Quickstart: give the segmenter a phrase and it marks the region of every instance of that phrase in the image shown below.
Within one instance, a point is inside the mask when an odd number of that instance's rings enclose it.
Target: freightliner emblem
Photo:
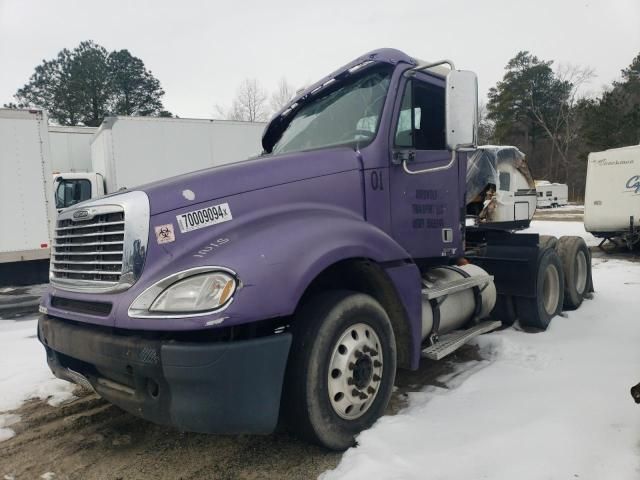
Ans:
[[[75,212],[74,211],[73,218],[74,220],[78,220],[87,219],[90,215],[90,214],[89,210],[79,210]]]

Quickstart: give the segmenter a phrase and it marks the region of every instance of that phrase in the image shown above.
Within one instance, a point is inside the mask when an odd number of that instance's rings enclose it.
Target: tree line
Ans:
[[[621,78],[605,88],[599,95],[589,95],[586,88],[595,76],[593,68],[573,65],[554,65],[554,61],[541,59],[527,51],[520,51],[507,63],[503,78],[489,90],[487,103],[480,105],[479,132],[480,143],[515,145],[525,153],[535,178],[568,184],[572,198],[579,199],[583,197],[586,172],[586,159],[589,152],[636,144],[640,143],[640,53],[621,72]],[[107,115],[173,116],[163,106],[162,99],[164,92],[158,79],[145,67],[144,62],[125,49],[109,52],[103,47],[91,41],[84,41],[72,50],[64,49],[54,58],[38,65],[26,84],[15,93],[15,101],[4,106],[12,108],[45,108],[52,120],[62,125],[98,126]],[[214,117],[245,121],[266,121],[292,99],[296,91],[283,76],[271,94],[254,78],[247,78],[241,82],[229,106],[215,105]]]
[[[589,152],[631,145],[640,143],[640,53],[635,57],[629,66],[621,71],[621,79],[614,82],[599,95],[590,95],[585,88],[595,76],[592,68],[572,65],[560,65],[553,69],[553,61],[545,61],[526,51],[520,51],[507,63],[502,80],[489,90],[487,106],[480,109],[479,134],[481,142],[486,143],[515,145],[525,153],[534,178],[569,184],[570,197],[574,199],[583,199],[586,174],[586,160]]]

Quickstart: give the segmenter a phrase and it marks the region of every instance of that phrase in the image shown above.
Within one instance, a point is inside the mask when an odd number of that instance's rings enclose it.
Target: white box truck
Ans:
[[[539,208],[558,207],[568,205],[568,185],[565,184],[555,183],[543,180],[539,180],[535,182],[537,193],[537,207]]]
[[[79,172],[88,172],[92,171],[91,151],[91,145],[94,135],[98,129],[97,127],[59,126],[48,126],[51,160],[51,167],[54,173]]]
[[[26,110],[0,109],[0,220],[3,226],[0,236],[0,285],[15,285],[46,282],[48,277],[48,261],[50,253],[50,242],[55,216],[55,210],[53,205],[52,176],[49,153],[50,152],[46,113],[39,110]]]
[[[640,242],[640,145],[589,153],[588,159],[587,176],[586,180],[584,222],[585,229],[595,236],[602,238],[601,247],[608,239],[619,246],[623,244],[630,248]]]
[[[183,119],[119,116],[106,118],[95,134],[91,146],[92,171],[88,173],[73,173],[58,176],[56,184],[56,204],[58,208],[65,208],[85,200],[120,190],[194,171],[244,160],[262,152],[261,138],[266,123],[200,119]]]

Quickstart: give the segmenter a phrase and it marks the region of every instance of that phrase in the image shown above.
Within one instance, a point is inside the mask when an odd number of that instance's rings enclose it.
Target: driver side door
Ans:
[[[390,159],[391,220],[393,236],[414,258],[453,257],[462,255],[463,226],[460,222],[460,213],[464,203],[464,192],[463,188],[465,164],[457,160],[448,168],[436,171],[412,174],[407,172],[403,165],[412,172],[446,166],[450,162],[452,153],[446,148],[445,131],[445,80],[419,71],[414,77],[404,79],[404,86],[400,88],[401,99],[396,103],[395,124],[392,128]]]

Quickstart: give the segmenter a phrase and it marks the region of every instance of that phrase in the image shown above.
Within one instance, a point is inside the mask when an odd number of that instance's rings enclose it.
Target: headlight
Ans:
[[[235,274],[227,269],[223,271],[221,267],[199,267],[174,274],[154,284],[137,297],[130,307],[128,312],[131,317],[176,317],[208,314],[221,309],[229,304],[238,286]]]
[[[217,272],[213,273],[196,275],[177,282],[166,289],[158,296],[149,309],[153,312],[196,312],[216,309],[224,305],[235,291],[235,279],[226,273]]]

